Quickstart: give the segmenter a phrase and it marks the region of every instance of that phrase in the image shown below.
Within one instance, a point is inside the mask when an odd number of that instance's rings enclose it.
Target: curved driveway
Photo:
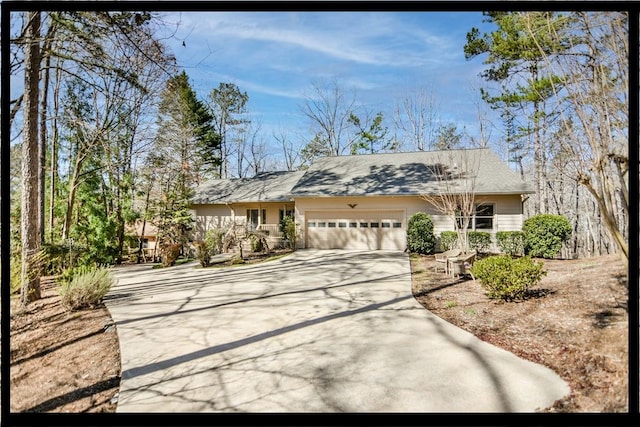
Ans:
[[[408,255],[401,252],[384,252],[299,250],[279,260],[251,266],[201,269],[197,263],[164,269],[152,269],[148,266],[120,267],[114,273],[118,281],[105,300],[117,326],[122,356],[122,377],[117,412],[530,412],[546,407],[570,392],[568,385],[548,368],[521,359],[482,341],[426,311],[412,296]]]

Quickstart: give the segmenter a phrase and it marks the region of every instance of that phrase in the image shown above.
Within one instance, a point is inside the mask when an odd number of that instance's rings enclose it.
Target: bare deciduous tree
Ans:
[[[318,146],[309,151],[314,153],[326,151],[330,155],[339,156],[349,152],[354,139],[353,126],[349,120],[354,110],[355,102],[355,95],[348,95],[335,80],[327,84],[314,83],[312,93],[306,97],[306,101],[301,108],[302,113],[311,121],[313,130],[316,137],[311,143],[323,145],[323,150],[318,150]]]
[[[282,155],[284,160],[284,164],[285,170],[290,171],[296,170],[296,166],[300,164],[300,151],[289,138],[289,137],[286,131],[281,128],[277,133],[273,132],[273,137],[279,144],[282,149]]]
[[[629,34],[627,13],[619,12],[578,12],[571,15],[571,34],[554,31],[542,31],[528,20],[528,16],[524,14],[525,27],[537,45],[547,67],[561,76],[561,81],[552,85],[565,136],[560,142],[569,159],[567,173],[587,190],[597,204],[604,224],[617,246],[622,260],[628,265],[628,245],[625,232],[627,228],[629,196],[628,187],[628,132],[629,128],[628,105],[628,82]],[[552,37],[559,42],[570,43],[568,51],[558,55],[546,52],[540,39]],[[552,25],[543,28],[553,29]]]
[[[446,150],[436,156],[437,161],[428,167],[431,175],[435,181],[435,191],[430,194],[421,194],[421,198],[431,204],[438,212],[451,218],[458,237],[458,246],[464,253],[469,250],[467,232],[474,214],[476,205],[479,201],[476,197],[476,186],[477,174],[482,160],[480,154],[476,158],[466,155],[464,151],[452,150]]]
[[[431,148],[435,138],[436,125],[439,119],[437,111],[439,106],[433,94],[420,87],[414,92],[397,103],[395,110],[395,127],[401,131],[404,148],[415,149],[422,151],[427,150]]]

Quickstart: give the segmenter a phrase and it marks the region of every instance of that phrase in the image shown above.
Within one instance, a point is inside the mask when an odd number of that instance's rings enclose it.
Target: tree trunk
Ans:
[[[39,188],[38,177],[39,173],[38,138],[38,118],[40,55],[40,49],[39,42],[41,21],[39,12],[29,12],[26,34],[25,70],[24,93],[25,91],[23,140],[22,151],[22,183],[21,226],[22,259],[21,280],[21,303],[24,305],[41,298],[38,256],[40,248],[40,242],[38,218],[38,202]]]
[[[590,184],[583,182],[586,188],[593,196],[599,208],[603,222],[607,230],[610,234],[619,249],[618,253],[626,268],[628,268],[629,252],[628,245],[617,224],[614,216],[607,208],[604,201]]]
[[[74,171],[69,181],[69,192],[67,200],[67,208],[65,218],[62,229],[62,241],[66,240],[69,236],[70,228],[72,220],[73,209],[75,202],[75,197],[78,185],[79,185],[79,172],[83,162],[81,158],[77,158],[75,164]]]
[[[59,96],[61,77],[61,67],[56,67],[56,77],[53,97],[54,103],[52,131],[53,131],[51,145],[50,183],[49,196],[49,240],[52,245],[54,241],[55,212],[56,180],[56,175],[58,168],[57,162],[58,138],[58,130],[57,119],[59,111]]]
[[[46,186],[45,182],[46,178],[46,161],[47,139],[47,127],[46,123],[47,117],[47,105],[49,78],[50,54],[45,57],[45,65],[43,71],[43,86],[40,110],[40,141],[38,149],[39,164],[38,183],[38,224],[41,243],[44,243],[45,233],[45,207],[46,201],[45,192]]]

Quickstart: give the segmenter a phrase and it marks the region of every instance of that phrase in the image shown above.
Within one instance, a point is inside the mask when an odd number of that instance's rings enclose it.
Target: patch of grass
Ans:
[[[458,305],[456,301],[447,301],[444,303],[444,307],[447,308],[452,308],[457,306]]]
[[[464,314],[470,316],[475,316],[477,314],[476,310],[475,310],[471,308],[465,308],[463,311]]]
[[[110,289],[114,281],[108,269],[100,267],[96,268],[85,267],[77,270],[70,278],[62,282],[59,289],[62,304],[67,310],[72,311],[95,307],[99,304]]]

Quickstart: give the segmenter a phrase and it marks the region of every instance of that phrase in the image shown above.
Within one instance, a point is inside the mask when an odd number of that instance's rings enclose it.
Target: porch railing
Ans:
[[[256,230],[264,232],[270,237],[276,237],[278,238],[282,237],[282,232],[281,234],[279,224],[260,224],[256,229]]]

